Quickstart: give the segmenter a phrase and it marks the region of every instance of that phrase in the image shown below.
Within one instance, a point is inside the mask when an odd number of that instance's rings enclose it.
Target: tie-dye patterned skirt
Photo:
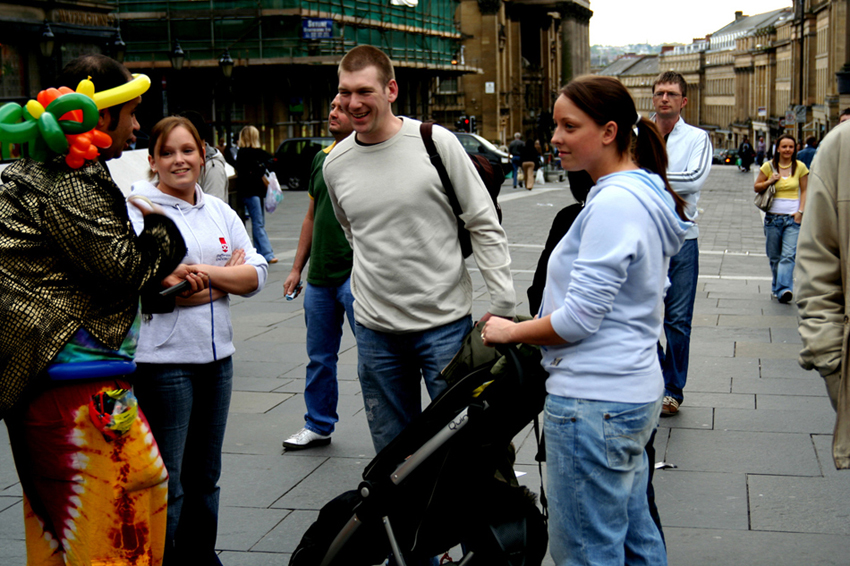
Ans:
[[[120,388],[129,390],[129,382],[113,379],[93,381],[54,382],[52,386],[42,392],[20,412],[6,418],[17,470],[23,488],[27,557],[27,566],[157,566],[161,564],[164,549],[167,497],[167,473],[147,422],[141,409],[127,432],[110,441],[94,425],[89,415],[89,402],[95,393]]]

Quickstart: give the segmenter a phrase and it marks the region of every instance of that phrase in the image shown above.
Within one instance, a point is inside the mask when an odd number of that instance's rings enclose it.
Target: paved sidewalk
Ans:
[[[680,415],[662,421],[656,442],[657,458],[678,467],[657,471],[655,484],[672,566],[831,564],[850,564],[846,548],[850,529],[850,476],[836,471],[829,459],[833,414],[820,377],[803,371],[795,364],[799,347],[795,307],[772,301],[760,216],[752,204],[752,177],[727,166],[715,166],[701,197],[700,276],[692,341],[690,375]],[[347,325],[340,357],[340,420],[331,445],[309,451],[282,453],[281,441],[303,426],[305,355],[302,300],[284,301],[281,288],[291,264],[307,202],[307,193],[287,193],[281,210],[266,220],[279,263],[272,267],[266,289],[253,299],[234,298],[232,307],[236,343],[234,392],[225,446],[218,545],[225,566],[283,565],[322,505],[342,491],[355,488],[365,465],[374,457],[356,378],[356,348]],[[501,201],[511,248],[520,312],[527,312],[525,294],[554,214],[574,200],[563,186],[548,184],[529,192],[504,185]],[[0,566],[25,564],[20,489],[6,439],[0,439]],[[518,437],[518,470],[528,473],[522,479],[536,492],[540,485],[528,430]],[[476,317],[486,312],[486,288],[472,261]]]

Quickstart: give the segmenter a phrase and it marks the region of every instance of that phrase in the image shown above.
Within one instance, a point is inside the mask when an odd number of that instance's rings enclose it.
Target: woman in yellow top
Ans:
[[[777,140],[777,150],[772,160],[763,164],[754,186],[755,192],[760,193],[768,189],[771,185],[775,185],[775,197],[764,221],[764,228],[766,239],[766,251],[772,271],[772,293],[782,304],[792,301],[793,275],[798,235],[806,200],[806,191],[809,171],[805,164],[797,160],[797,144],[791,135],[782,135]]]

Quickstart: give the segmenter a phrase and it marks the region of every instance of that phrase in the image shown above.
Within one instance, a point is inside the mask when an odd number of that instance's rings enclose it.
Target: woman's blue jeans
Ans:
[[[233,369],[232,358],[206,364],[139,364],[133,378],[135,395],[147,417],[169,475],[166,544],[164,566],[190,564],[194,566],[221,565],[215,551],[220,490],[217,484],[221,473],[221,455],[231,397]]]
[[[766,239],[766,251],[770,264],[772,275],[772,291],[774,296],[781,297],[786,291],[793,292],[793,275],[795,264],[797,242],[800,226],[794,220],[793,215],[767,213],[764,222],[764,231]]]
[[[429,395],[432,400],[447,387],[446,381],[439,379],[439,374],[459,350],[463,339],[472,328],[471,316],[465,316],[457,321],[428,330],[399,334],[376,331],[357,323],[355,333],[358,349],[358,371],[367,420],[376,452],[381,452],[421,411],[421,382],[423,378]]]
[[[557,566],[617,566],[628,565],[665,566],[667,562],[666,551],[660,532],[650,514],[647,499],[648,464],[645,447],[658,421],[662,399],[646,404],[620,403],[568,398],[547,395],[544,412],[550,516],[549,523],[550,551]]]
[[[251,221],[253,241],[255,247],[258,253],[268,261],[274,258],[272,247],[264,226],[264,216],[263,199],[258,196],[243,198],[243,203],[246,208],[249,217]]]

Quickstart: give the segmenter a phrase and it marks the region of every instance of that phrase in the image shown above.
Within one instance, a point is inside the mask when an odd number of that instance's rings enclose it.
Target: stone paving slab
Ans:
[[[809,434],[728,431],[720,430],[675,429],[671,432],[665,459],[684,471],[727,472],[797,476],[821,476],[821,471]]]
[[[751,523],[754,530],[766,531],[812,533],[821,534],[850,535],[850,483],[844,478],[833,477],[827,478],[811,478],[750,475],[748,479]]]
[[[656,470],[653,482],[656,491],[657,505],[664,511],[661,515],[663,528],[686,527],[705,529],[727,529],[746,530],[750,527],[747,518],[747,488],[746,475],[742,473],[719,473],[682,471],[674,469]]]
[[[715,413],[715,421],[714,426],[718,430],[762,432],[780,432],[810,434],[831,434],[834,426],[834,415],[824,411],[820,412],[796,410],[785,410],[769,409],[760,407],[754,415],[752,410],[746,410],[730,408],[716,408]],[[759,406],[763,397],[759,395]]]
[[[687,393],[684,404],[680,408],[679,413],[673,417],[665,417],[660,419],[659,423],[659,427],[680,429],[688,429],[711,430],[714,426],[714,411],[713,407],[707,406],[700,407],[691,404],[691,393]]]
[[[816,380],[808,378],[774,378],[766,377],[762,378],[736,377],[732,379],[732,393],[750,393],[772,395],[807,396],[820,397],[827,397],[827,392],[820,377]]]
[[[821,411],[829,414],[833,414],[831,404],[827,396],[801,396],[793,397],[785,395],[769,395],[759,394],[757,398],[758,409],[792,410],[805,411]]]
[[[728,566],[732,565],[769,566],[808,564],[822,566],[847,566],[846,537],[837,535],[804,534],[793,532],[781,533],[722,529],[684,528],[672,527],[665,530],[668,552],[668,563],[672,566]]]
[[[797,359],[800,349],[799,345],[795,344],[765,343],[739,341],[735,343],[735,357],[741,357],[783,359],[794,361]]]
[[[757,316],[724,314],[720,314],[718,321],[718,326],[745,328],[763,328],[767,327],[771,328],[775,327],[782,328],[792,328],[796,329],[797,326],[796,317],[790,316]]]

